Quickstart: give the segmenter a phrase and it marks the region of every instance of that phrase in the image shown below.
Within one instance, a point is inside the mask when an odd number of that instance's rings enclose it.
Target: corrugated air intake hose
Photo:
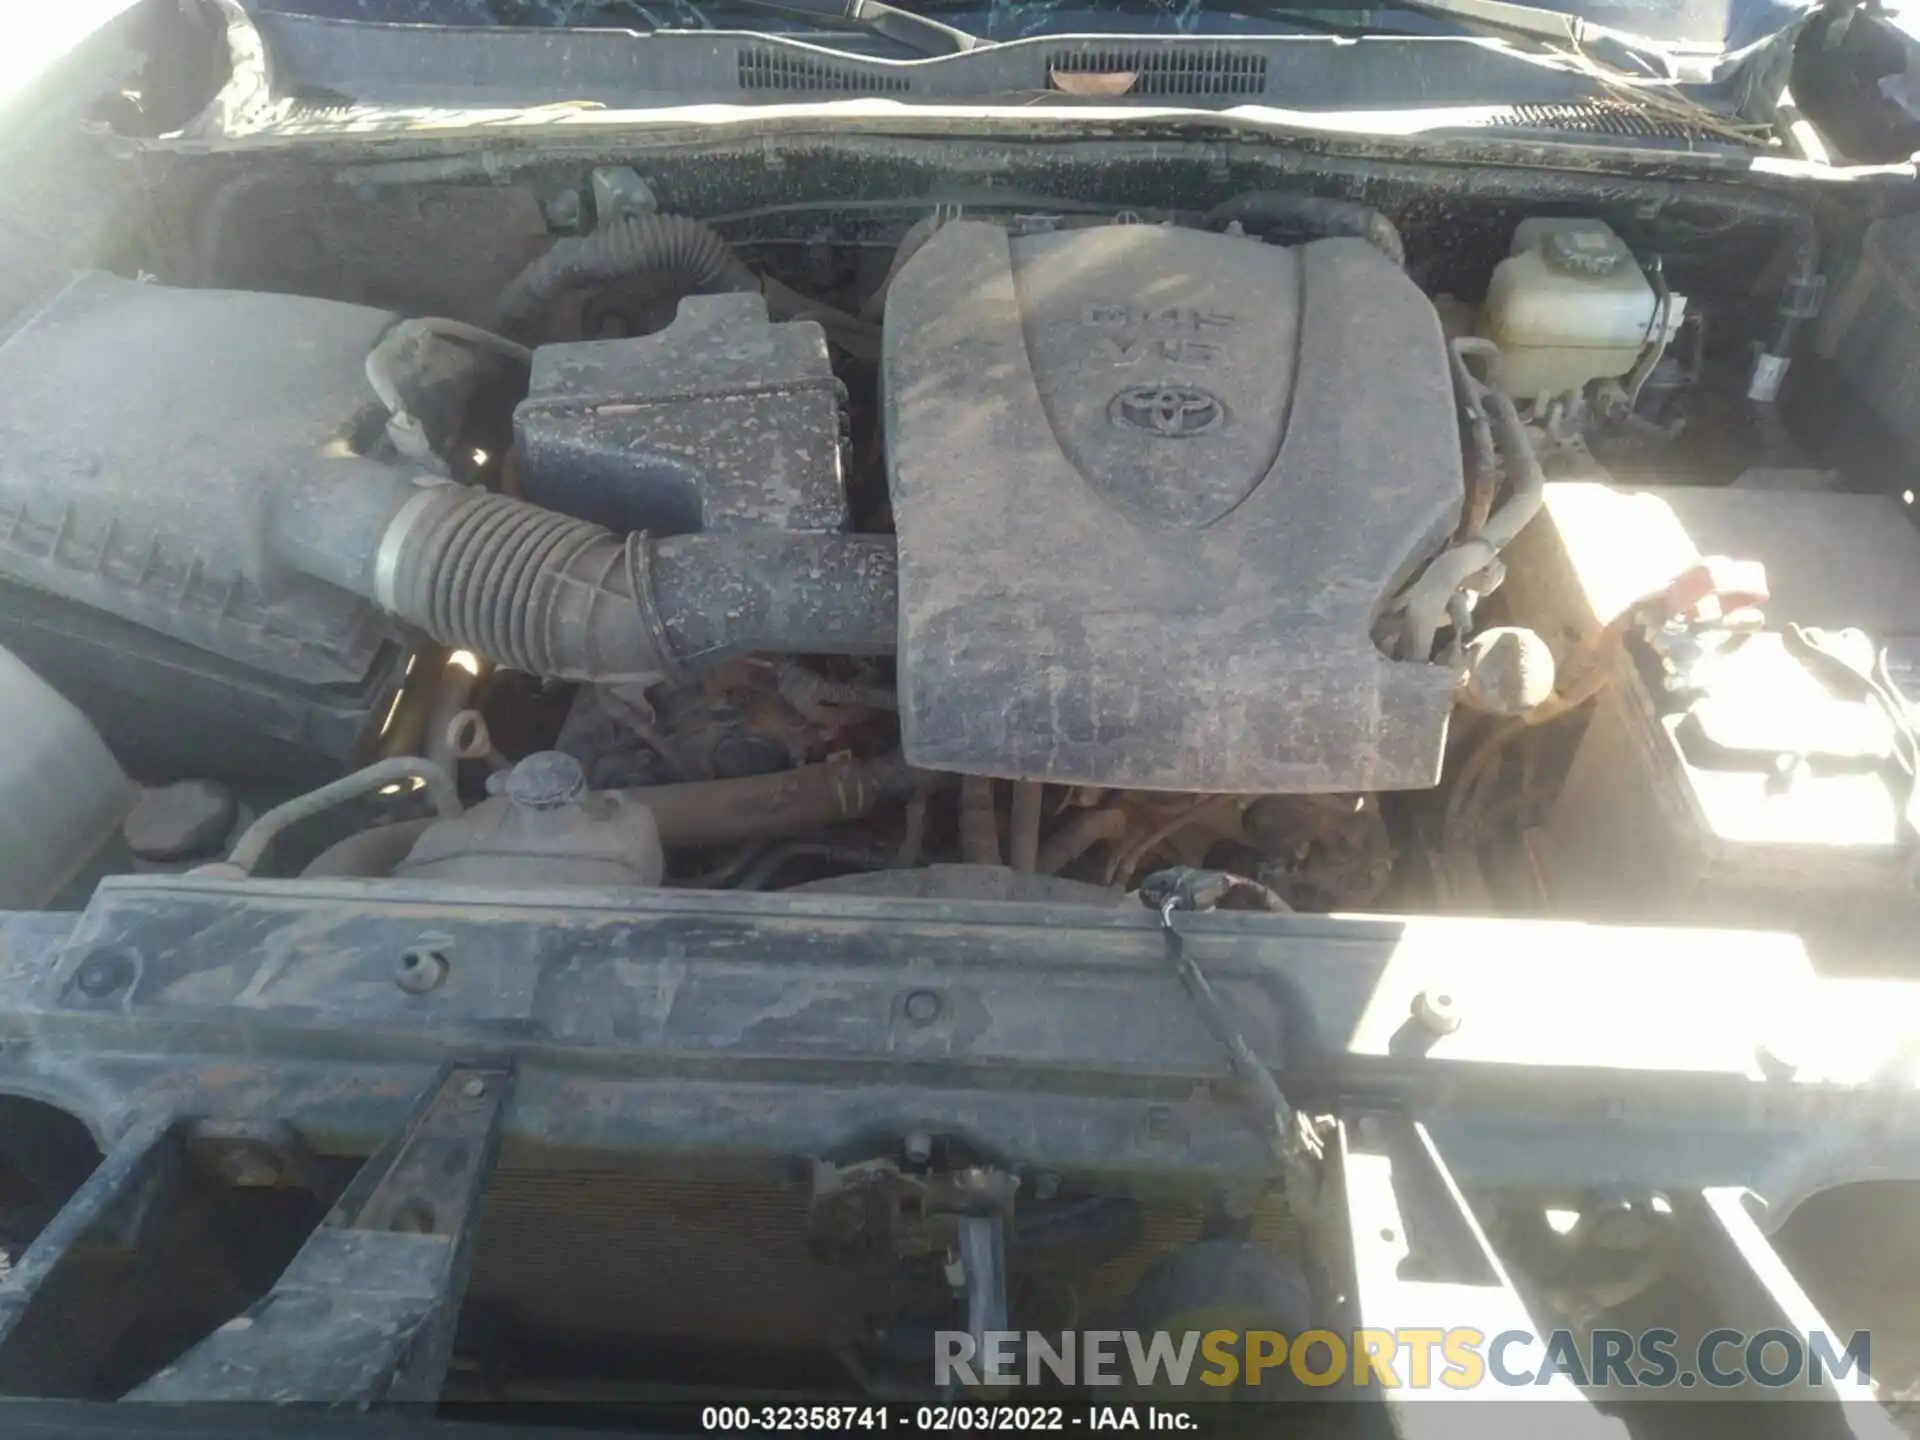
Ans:
[[[308,573],[366,597],[446,644],[514,669],[552,679],[620,683],[679,673],[747,652],[790,654],[891,654],[898,616],[893,537],[764,531],[719,532],[660,538],[623,535],[518,500],[453,484],[422,485],[381,465],[349,462],[326,487],[289,488],[276,514],[272,544],[283,557]]]

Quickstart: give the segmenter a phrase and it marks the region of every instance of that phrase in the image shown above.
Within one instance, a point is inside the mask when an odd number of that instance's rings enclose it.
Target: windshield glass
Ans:
[[[1402,33],[1457,33],[1458,26],[1394,6],[1319,0],[1283,8],[1322,25],[1279,22],[1269,13],[1277,7],[1251,5],[1239,12],[1226,0],[895,0],[899,8],[939,14],[947,22],[994,41],[1062,33],[1242,34],[1324,29]],[[743,21],[741,7],[726,0],[248,0],[255,10],[384,23],[661,29],[744,28],[778,31],[817,28],[806,20],[758,14],[750,25]],[[1533,0],[1539,5],[1601,26],[1696,51],[1737,51],[1789,26],[1814,7],[1810,0]]]

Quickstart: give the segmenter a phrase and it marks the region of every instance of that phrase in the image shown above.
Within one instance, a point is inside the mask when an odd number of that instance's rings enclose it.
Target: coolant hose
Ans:
[[[588,235],[560,240],[512,281],[497,303],[493,329],[521,339],[531,335],[560,294],[572,289],[627,279],[658,281],[663,289],[685,293],[759,290],[760,286],[752,272],[735,257],[724,239],[700,221],[676,214],[624,215],[598,227]]]
[[[1394,224],[1381,211],[1357,201],[1284,191],[1254,191],[1232,198],[1207,213],[1208,222],[1217,226],[1237,222],[1258,233],[1269,229],[1290,228],[1323,236],[1348,236],[1365,239],[1397,266],[1405,268],[1406,254],[1403,239]]]
[[[446,647],[547,679],[639,684],[746,653],[891,655],[897,626],[897,578],[892,537],[765,532],[724,532],[653,539],[641,534],[626,536],[504,496],[451,484],[421,486],[377,464],[349,464],[332,484],[283,495],[271,542],[285,559],[315,576],[369,598],[381,608],[418,626]]]
[[[286,802],[259,816],[235,843],[225,862],[206,867],[211,872],[231,871],[243,875],[251,873],[275,838],[291,827],[340,804],[410,782],[422,785],[439,818],[454,818],[463,812],[455,784],[444,768],[417,757],[396,757],[380,761]]]
[[[1545,476],[1514,401],[1502,386],[1499,349],[1488,340],[1469,337],[1453,340],[1450,349],[1455,377],[1464,395],[1483,410],[1508,476],[1508,495],[1476,532],[1434,558],[1417,580],[1407,587],[1398,603],[1404,614],[1402,659],[1427,661],[1452,599],[1468,580],[1488,567],[1538,513],[1544,504]],[[1487,364],[1490,378],[1483,384],[1465,369],[1464,357],[1473,354]]]

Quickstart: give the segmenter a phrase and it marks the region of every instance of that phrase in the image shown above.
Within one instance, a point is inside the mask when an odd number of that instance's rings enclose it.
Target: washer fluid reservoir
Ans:
[[[1527,400],[1579,390],[1592,381],[1627,376],[1653,335],[1656,295],[1629,248],[1611,228],[1599,220],[1536,217],[1522,222],[1515,230],[1510,256],[1495,268],[1480,320],[1480,334],[1498,344],[1504,356],[1507,388],[1516,398]]]

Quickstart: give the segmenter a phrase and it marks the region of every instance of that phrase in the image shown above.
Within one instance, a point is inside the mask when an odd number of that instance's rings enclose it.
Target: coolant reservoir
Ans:
[[[1657,297],[1633,255],[1617,234],[1599,220],[1538,217],[1521,222],[1514,234],[1511,254],[1494,271],[1480,320],[1480,333],[1498,344],[1504,357],[1507,389],[1518,399],[1531,399],[1579,390],[1592,381],[1627,376],[1651,337]]]
[[[446,882],[521,887],[558,886],[652,887],[659,884],[665,869],[655,817],[645,806],[618,792],[588,792],[583,771],[572,755],[543,751],[520,760],[506,777],[501,792],[458,817],[437,822],[424,833],[396,872],[396,876]]]

